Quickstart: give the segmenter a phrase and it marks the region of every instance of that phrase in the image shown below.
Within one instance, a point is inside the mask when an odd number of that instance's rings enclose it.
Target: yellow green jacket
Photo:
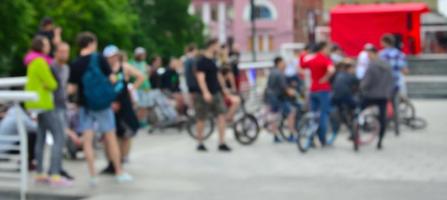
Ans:
[[[27,82],[25,86],[26,91],[36,92],[38,97],[38,101],[31,101],[25,102],[26,109],[31,110],[41,110],[46,111],[54,109],[54,104],[53,93],[57,88],[58,85],[56,80],[47,61],[39,57],[30,62],[27,67]]]

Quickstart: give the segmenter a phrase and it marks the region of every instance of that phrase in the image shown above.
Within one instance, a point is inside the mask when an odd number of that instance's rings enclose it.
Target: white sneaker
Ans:
[[[127,173],[125,172],[121,173],[123,174],[117,175],[116,176],[116,180],[120,183],[129,182],[133,181],[133,177]]]
[[[96,187],[97,185],[97,180],[95,176],[91,177],[90,176],[89,182],[89,186],[92,187]]]

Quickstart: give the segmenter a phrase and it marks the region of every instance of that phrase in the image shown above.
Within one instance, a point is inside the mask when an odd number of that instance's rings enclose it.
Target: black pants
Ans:
[[[375,99],[371,98],[364,98],[362,102],[362,110],[368,107],[369,106],[378,106],[379,110],[379,121],[380,125],[379,138],[378,144],[382,145],[382,141],[385,135],[386,130],[387,112],[387,99],[383,98],[384,99],[380,98]]]
[[[37,133],[33,132],[28,132],[27,134],[28,148],[27,146],[28,154],[28,163],[30,169],[35,159],[35,151],[36,137]],[[7,152],[7,154],[18,155],[20,152],[17,150],[11,150]],[[19,142],[17,142],[16,145],[19,145]]]

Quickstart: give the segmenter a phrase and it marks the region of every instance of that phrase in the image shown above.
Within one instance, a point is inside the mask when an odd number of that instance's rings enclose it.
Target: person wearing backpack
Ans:
[[[96,172],[94,164],[94,152],[93,143],[95,139],[95,132],[99,134],[107,144],[107,151],[110,159],[114,165],[116,178],[118,182],[125,182],[132,181],[133,178],[122,170],[119,150],[115,130],[116,125],[113,111],[111,106],[116,97],[116,93],[112,84],[116,82],[116,78],[112,73],[111,69],[105,58],[101,55],[97,53],[97,38],[93,33],[87,32],[83,32],[78,35],[77,41],[80,51],[80,57],[75,60],[70,66],[70,71],[68,93],[76,96],[76,102],[79,107],[79,116],[80,130],[83,134],[83,149],[88,165],[90,176],[90,182],[91,186],[96,186]]]

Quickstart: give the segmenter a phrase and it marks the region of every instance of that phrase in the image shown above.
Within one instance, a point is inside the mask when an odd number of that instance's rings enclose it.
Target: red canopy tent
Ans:
[[[339,5],[331,10],[331,39],[342,47],[347,55],[354,56],[358,54],[363,48],[366,43],[371,43],[379,47],[380,45],[380,39],[384,34],[389,33],[393,34],[402,42],[404,52],[408,54],[418,54],[421,50],[420,25],[420,14],[430,11],[428,7],[425,3],[384,3],[382,4],[346,5]]]

